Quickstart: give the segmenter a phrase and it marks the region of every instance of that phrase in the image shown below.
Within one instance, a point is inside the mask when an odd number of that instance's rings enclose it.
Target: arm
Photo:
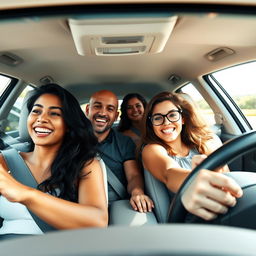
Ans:
[[[144,167],[157,179],[164,183],[172,192],[176,193],[183,182],[190,172],[192,170],[185,169],[180,167],[177,162],[170,157],[164,147],[156,144],[150,144],[145,146],[142,152],[142,156]]]
[[[212,139],[207,142],[207,146],[208,150],[207,155],[209,155],[222,146],[222,142],[219,137],[215,134],[213,134],[213,139]],[[224,172],[228,172],[230,171],[227,165],[226,165],[214,171],[222,173]],[[197,163],[196,165],[198,165]]]
[[[148,196],[144,194],[144,184],[141,172],[136,161],[134,160],[128,160],[124,162],[124,168],[128,184],[127,187],[128,193],[132,194],[131,195],[130,202],[134,210],[139,210],[137,211],[143,212],[152,211],[153,206],[154,208],[153,202]]]
[[[206,170],[201,170],[194,181],[190,185],[182,197],[182,202],[186,210],[206,220],[214,219],[219,214],[223,214],[227,212],[228,208],[234,206],[236,203],[236,198],[242,196],[242,191],[238,184],[232,179],[222,174]],[[189,173],[189,170],[175,167],[175,161],[170,158],[164,148],[158,145],[147,145],[142,152],[143,160],[145,166],[156,178],[165,183],[168,188],[174,192],[176,192]]]
[[[83,169],[83,173],[88,173],[88,175],[80,180],[78,194],[78,203],[71,202],[61,199],[26,186],[16,181],[11,175],[6,172],[6,166],[0,165],[0,193],[8,199],[9,201],[22,203],[44,221],[58,229],[70,229],[94,226],[103,227],[107,226],[108,220],[107,206],[103,183],[102,172],[98,160],[92,160],[94,161]]]

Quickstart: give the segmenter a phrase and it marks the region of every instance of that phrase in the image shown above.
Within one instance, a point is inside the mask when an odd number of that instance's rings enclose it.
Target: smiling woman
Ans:
[[[23,92],[30,86],[36,89],[47,83],[57,83],[73,94],[80,104],[88,102],[91,95],[103,89],[114,92],[120,101],[129,93],[138,93],[148,101],[161,92],[166,91],[170,93],[181,92],[190,84],[200,96],[200,105],[210,117],[207,124],[216,126],[218,135],[223,143],[253,129],[239,107],[249,114],[254,110],[254,80],[237,68],[234,73],[243,79],[219,80],[215,74],[232,66],[255,61],[255,54],[256,0],[166,0],[162,1],[154,0],[74,0],[2,0],[0,4],[0,76],[11,78],[10,84],[6,86],[2,83],[0,89],[5,88],[0,99],[0,150],[31,144],[22,129],[23,114]],[[23,174],[20,168],[6,167],[1,156],[0,185],[0,214],[5,220],[0,232],[10,233],[14,219],[19,219],[21,211],[33,227],[38,223],[32,219],[36,215],[59,231],[44,235],[0,243],[0,250],[3,255],[34,255],[39,253],[47,255],[175,255],[179,254],[186,255],[255,255],[255,231],[247,232],[241,228],[216,227],[208,225],[167,224],[136,228],[114,226],[102,229],[90,229],[86,227],[107,226],[107,210],[99,163],[95,158],[93,135],[86,138],[88,127],[83,113],[72,112],[77,103],[66,103],[59,97],[42,95],[33,102],[31,109],[30,133],[35,143],[30,152],[21,152],[17,157],[30,168],[26,173],[32,173],[40,184],[33,179],[39,189],[22,186],[14,180],[16,169]],[[159,116],[147,118],[147,125],[161,137],[161,146],[157,138],[144,147],[143,155],[152,144],[157,144],[159,155],[150,155],[146,167],[153,170],[156,177],[162,174],[181,174],[169,180],[171,186],[176,184],[175,192],[191,169],[191,157],[193,153],[208,154],[221,144],[214,134],[206,128],[200,133],[185,136],[192,144],[179,138],[190,121],[191,115],[186,119],[186,108],[182,105],[178,113],[180,104],[168,103],[166,108],[159,102],[151,112]],[[254,149],[248,153],[228,162],[230,174],[241,174],[237,180],[239,187],[232,178],[221,173],[199,170],[199,178],[189,183],[181,197],[181,206],[207,219],[219,216],[229,217],[232,205],[239,214],[244,201],[254,202],[255,192],[252,188],[250,201],[246,196],[237,199],[242,195],[240,181],[247,177],[245,172],[251,172],[250,181],[255,184],[256,156]],[[151,213],[155,214],[158,207],[167,215],[168,207],[162,208],[162,202],[169,206],[171,192],[157,179],[169,196],[154,200],[154,208]],[[104,130],[111,122],[100,113],[92,118],[98,132]],[[137,107],[137,102],[129,102],[131,117],[138,117],[143,111]],[[14,194],[26,199],[16,204],[8,202],[9,192],[15,192],[20,191]],[[116,215],[122,222],[131,223],[134,219],[117,210]],[[248,227],[253,222],[256,212],[250,208],[248,212]],[[145,193],[151,189],[157,191],[153,183],[145,183]],[[129,148],[120,142],[120,155]],[[178,161],[188,163],[189,167],[178,166]],[[80,228],[74,232],[60,229]],[[27,198],[31,193],[36,196],[36,200]],[[17,210],[8,206],[20,206],[23,210]],[[218,188],[227,186],[229,193]],[[11,232],[21,232],[21,225],[14,225],[20,229]],[[13,218],[9,213],[20,214]],[[239,224],[243,218],[237,215]],[[127,208],[134,212],[128,203]],[[216,161],[222,158],[220,153]],[[228,214],[221,214],[228,210]],[[234,100],[240,105],[235,105]]]
[[[149,103],[143,121],[144,129],[142,137],[142,143],[143,147],[142,154],[142,159],[144,168],[165,185],[172,193],[176,193],[193,168],[205,159],[209,155],[221,146],[221,142],[211,131],[199,114],[194,104],[186,100],[181,95],[167,92],[162,92],[153,97]],[[192,200],[183,200],[185,208],[194,214],[202,218],[207,220],[215,218],[217,214],[227,212],[227,207],[234,203],[235,198],[231,199],[229,203],[223,201],[219,202],[217,197],[212,196],[211,199],[216,208],[209,206],[207,193],[216,187],[212,185],[210,187],[200,190],[194,190],[189,196],[194,197],[198,194],[202,199],[200,202],[202,206],[193,206]],[[228,167],[224,166],[216,171],[220,172],[229,172]],[[223,188],[218,188],[221,192]],[[199,183],[203,182],[204,177]]]
[[[131,137],[136,144],[138,144],[140,140],[141,133],[142,127],[142,120],[147,103],[144,97],[137,93],[128,93],[123,99],[121,106],[121,112],[120,121],[118,126],[117,129],[125,135]]]
[[[62,143],[65,135],[67,131],[66,125],[62,116],[62,105],[59,98],[54,95],[50,94],[44,94],[34,102],[32,109],[29,102],[29,106],[30,113],[28,117],[27,123],[29,134],[35,145],[41,144],[46,145],[48,144],[56,147],[56,150],[58,150]],[[43,179],[47,179],[50,173],[49,172]],[[42,179],[37,183],[41,183]]]
[[[106,226],[108,219],[106,197],[104,189],[102,171],[99,162],[96,158],[96,148],[97,140],[93,133],[90,122],[85,116],[75,98],[63,88],[55,84],[49,84],[38,88],[29,99],[27,105],[30,113],[27,120],[28,131],[33,143],[32,152],[16,152],[16,159],[22,158],[21,166],[26,165],[27,169],[23,168],[24,176],[31,174],[36,183],[37,189],[24,185],[10,175],[5,150],[0,157],[1,164],[0,177],[1,181],[0,190],[1,217],[4,219],[2,228],[0,230],[1,238],[8,238],[12,236],[23,235],[41,234],[45,231],[34,221],[34,215],[55,229],[68,229],[92,226]]]

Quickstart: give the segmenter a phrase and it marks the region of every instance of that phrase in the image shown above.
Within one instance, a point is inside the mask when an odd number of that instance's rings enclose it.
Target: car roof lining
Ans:
[[[206,64],[209,61],[203,56],[208,52],[213,50],[221,45],[225,45],[234,50],[238,53],[221,60],[221,64],[213,63],[211,67],[217,65],[216,69],[224,67],[235,60],[237,64],[241,61],[240,56],[247,56],[248,61],[254,58],[251,54],[252,50],[255,46],[254,37],[254,30],[256,26],[256,20],[251,18],[242,19],[240,23],[236,25],[236,33],[229,34],[229,32],[235,21],[236,17],[219,16],[218,18],[211,18],[206,15],[196,16],[190,15],[180,16],[176,26],[163,52],[158,54],[130,56],[108,57],[87,56],[82,57],[77,54],[71,34],[65,26],[66,19],[61,17],[46,19],[28,18],[19,23],[13,22],[8,22],[0,23],[0,31],[1,35],[8,34],[8,37],[1,37],[1,41],[0,52],[8,50],[10,52],[22,58],[25,61],[19,65],[19,69],[11,69],[1,64],[2,70],[16,77],[21,77],[25,80],[34,84],[38,84],[41,77],[47,75],[51,75],[51,70],[54,69],[55,73],[53,77],[55,81],[63,85],[82,82],[75,79],[84,74],[85,82],[100,83],[103,81],[119,82],[120,78],[115,74],[122,74],[122,81],[133,82],[134,76],[138,80],[145,80],[145,76],[149,80],[164,79],[168,80],[171,73],[177,74],[185,79],[189,80],[196,72],[198,76],[205,74],[209,71]],[[64,76],[62,71],[73,65],[72,76]],[[184,61],[188,53],[191,57],[192,62]],[[193,59],[197,59],[201,55],[201,61],[194,65]],[[135,63],[142,67],[138,73],[137,66],[132,64]],[[120,65],[120,58],[122,58],[126,65]],[[40,58],[40,67],[34,64]],[[111,67],[108,67],[108,62],[112,63]],[[66,50],[61,49],[61,44]],[[212,32],[205,35],[209,30]],[[247,48],[243,47],[246,42]],[[19,35],[22,30],[22,37]],[[220,32],[220,25],[222,29]]]

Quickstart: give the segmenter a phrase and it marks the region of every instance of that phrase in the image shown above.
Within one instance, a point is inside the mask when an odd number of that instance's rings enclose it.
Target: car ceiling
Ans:
[[[256,39],[255,34],[256,20],[251,16],[245,17],[211,13],[200,13],[200,15],[194,15],[176,12],[178,19],[162,53],[127,56],[84,56],[78,55],[67,20],[69,16],[61,16],[48,18],[36,16],[0,22],[0,31],[1,37],[0,52],[8,52],[21,57],[24,61],[19,65],[13,68],[0,62],[0,72],[20,78],[34,85],[40,85],[40,79],[48,75],[56,82],[71,89],[73,85],[81,88],[86,85],[90,86],[89,90],[92,90],[91,85],[96,85],[93,89],[105,87],[116,88],[128,83],[137,89],[137,83],[146,85],[140,88],[141,92],[145,91],[147,82],[153,84],[156,80],[159,86],[156,90],[166,88],[169,77],[174,74],[181,78],[179,83],[192,80],[211,71],[220,69],[229,65],[256,59]],[[235,51],[235,54],[214,62],[208,60],[204,55],[219,47],[228,47]],[[7,5],[7,1],[1,1],[1,6]],[[16,5],[17,1],[9,1]]]

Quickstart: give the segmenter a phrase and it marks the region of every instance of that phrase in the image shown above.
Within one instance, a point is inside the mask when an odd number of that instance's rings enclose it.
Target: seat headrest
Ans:
[[[154,177],[148,170],[144,169],[145,188],[147,193],[151,198],[154,202],[154,212],[159,223],[167,223],[170,204],[172,199],[173,199],[174,195],[171,191],[168,190],[164,183],[161,182]]]
[[[28,91],[28,92],[24,98],[21,109],[20,117],[19,122],[19,140],[22,142],[26,142],[30,141],[30,138],[27,127],[27,118],[29,113],[27,107],[27,101],[31,96],[33,93],[33,89],[32,91]]]

